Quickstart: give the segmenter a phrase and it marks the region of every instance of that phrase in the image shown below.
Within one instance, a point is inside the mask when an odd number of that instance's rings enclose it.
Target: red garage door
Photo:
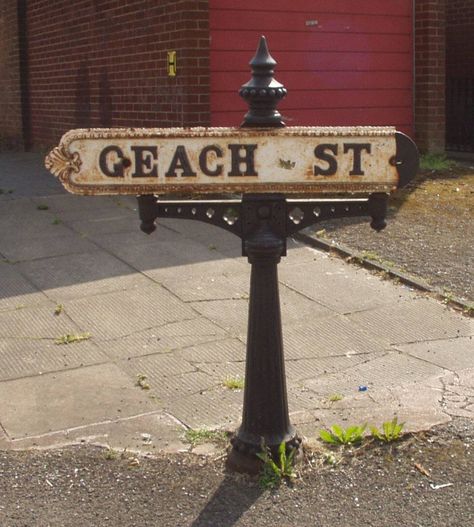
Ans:
[[[240,0],[210,0],[210,14],[211,122],[213,126],[239,125],[246,109],[245,105],[236,94],[239,87],[250,78],[249,62],[255,51],[260,34],[266,35],[270,51],[277,61],[276,78],[287,87],[289,94],[279,107],[289,125],[393,125],[411,135],[413,128],[412,104],[413,70],[412,0],[399,0],[392,2],[375,0]]]

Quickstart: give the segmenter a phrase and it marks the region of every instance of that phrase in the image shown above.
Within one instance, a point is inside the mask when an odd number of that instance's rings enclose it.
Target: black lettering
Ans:
[[[193,173],[185,148],[183,145],[178,145],[176,149],[168,170],[165,175],[167,177],[177,177],[176,170],[182,170],[182,177],[194,177],[198,175],[194,172]]]
[[[131,149],[135,155],[135,171],[132,175],[132,177],[158,177],[158,172],[156,163],[158,155],[156,146],[132,146]]]
[[[124,177],[124,166],[123,162],[124,158],[122,150],[118,146],[110,145],[102,150],[99,157],[99,165],[101,170],[106,176],[111,177]],[[115,153],[118,160],[112,164],[111,169],[108,161],[108,157],[110,153]]]
[[[223,166],[217,163],[214,170],[211,170],[208,165],[208,152],[214,152],[215,156],[219,158],[223,158],[223,153],[220,147],[216,145],[211,145],[204,148],[201,152],[199,158],[199,165],[201,170],[205,175],[210,176],[217,176],[221,175],[223,170]]]
[[[255,170],[254,161],[254,153],[258,145],[254,144],[245,145],[243,144],[231,144],[227,147],[231,150],[231,170],[228,174],[228,176],[258,176],[258,174]],[[241,164],[245,164],[245,171],[241,170]],[[240,150],[245,149],[245,153],[243,156]]]
[[[353,167],[349,174],[349,175],[353,175],[362,176],[365,175],[361,168],[361,156],[364,149],[369,155],[371,152],[371,144],[367,143],[344,143],[344,153],[348,153],[351,149],[353,152]]]
[[[316,158],[325,162],[328,164],[328,168],[323,168],[315,164],[313,168],[315,176],[320,175],[326,176],[330,176],[336,174],[338,166],[337,159],[327,152],[328,149],[335,157],[338,152],[338,144],[320,144],[315,147],[314,153]]]

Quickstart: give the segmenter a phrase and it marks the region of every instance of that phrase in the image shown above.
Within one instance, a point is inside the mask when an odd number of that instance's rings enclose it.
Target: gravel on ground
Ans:
[[[331,452],[336,464],[325,464],[321,450],[306,451],[306,458],[293,485],[283,484],[275,490],[262,490],[258,478],[227,472],[223,459],[204,458],[188,454],[159,456],[155,459],[139,459],[128,453],[116,453],[84,446],[50,451],[0,452],[0,526],[5,527],[50,527],[119,526],[202,527],[261,526],[284,527],[326,526],[351,527],[356,525],[372,526],[437,527],[444,525],[459,527],[474,524],[474,422],[459,419],[446,426],[424,433],[409,435],[393,444],[369,443],[356,448],[339,447]]]
[[[444,293],[448,299],[452,294],[469,303],[474,301],[474,166],[457,163],[450,168],[440,171],[422,171],[412,185],[396,193],[390,199],[387,226],[383,231],[377,233],[371,229],[366,219],[353,218],[321,222],[311,229],[313,234],[333,244],[343,244],[368,259],[419,277]]]

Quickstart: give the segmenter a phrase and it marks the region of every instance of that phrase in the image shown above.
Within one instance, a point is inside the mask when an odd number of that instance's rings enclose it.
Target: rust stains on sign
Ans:
[[[392,191],[398,186],[398,171],[390,161],[396,154],[395,128],[386,127],[289,127],[277,129],[198,128],[142,129],[86,129],[71,130],[64,135],[59,145],[48,154],[44,165],[56,176],[70,192],[81,194],[185,194],[264,192],[301,193],[325,193],[344,192],[359,193]]]

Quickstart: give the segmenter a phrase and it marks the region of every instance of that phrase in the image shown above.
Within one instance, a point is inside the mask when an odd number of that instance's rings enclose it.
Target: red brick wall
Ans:
[[[444,151],[445,145],[445,54],[446,0],[415,0],[415,128],[416,132],[415,138],[420,150],[436,152]]]
[[[458,78],[474,78],[474,0],[451,0],[446,12],[447,72],[448,76]]]
[[[0,0],[0,150],[22,146],[22,123],[20,77],[20,57],[18,31],[17,2],[10,0]]]
[[[27,22],[29,74],[32,142],[36,148],[54,146],[65,131],[74,127],[124,126],[139,127],[208,125],[209,121],[209,71],[208,0],[75,0],[30,0],[28,4]],[[167,75],[167,50],[177,50],[177,76],[172,78]]]

